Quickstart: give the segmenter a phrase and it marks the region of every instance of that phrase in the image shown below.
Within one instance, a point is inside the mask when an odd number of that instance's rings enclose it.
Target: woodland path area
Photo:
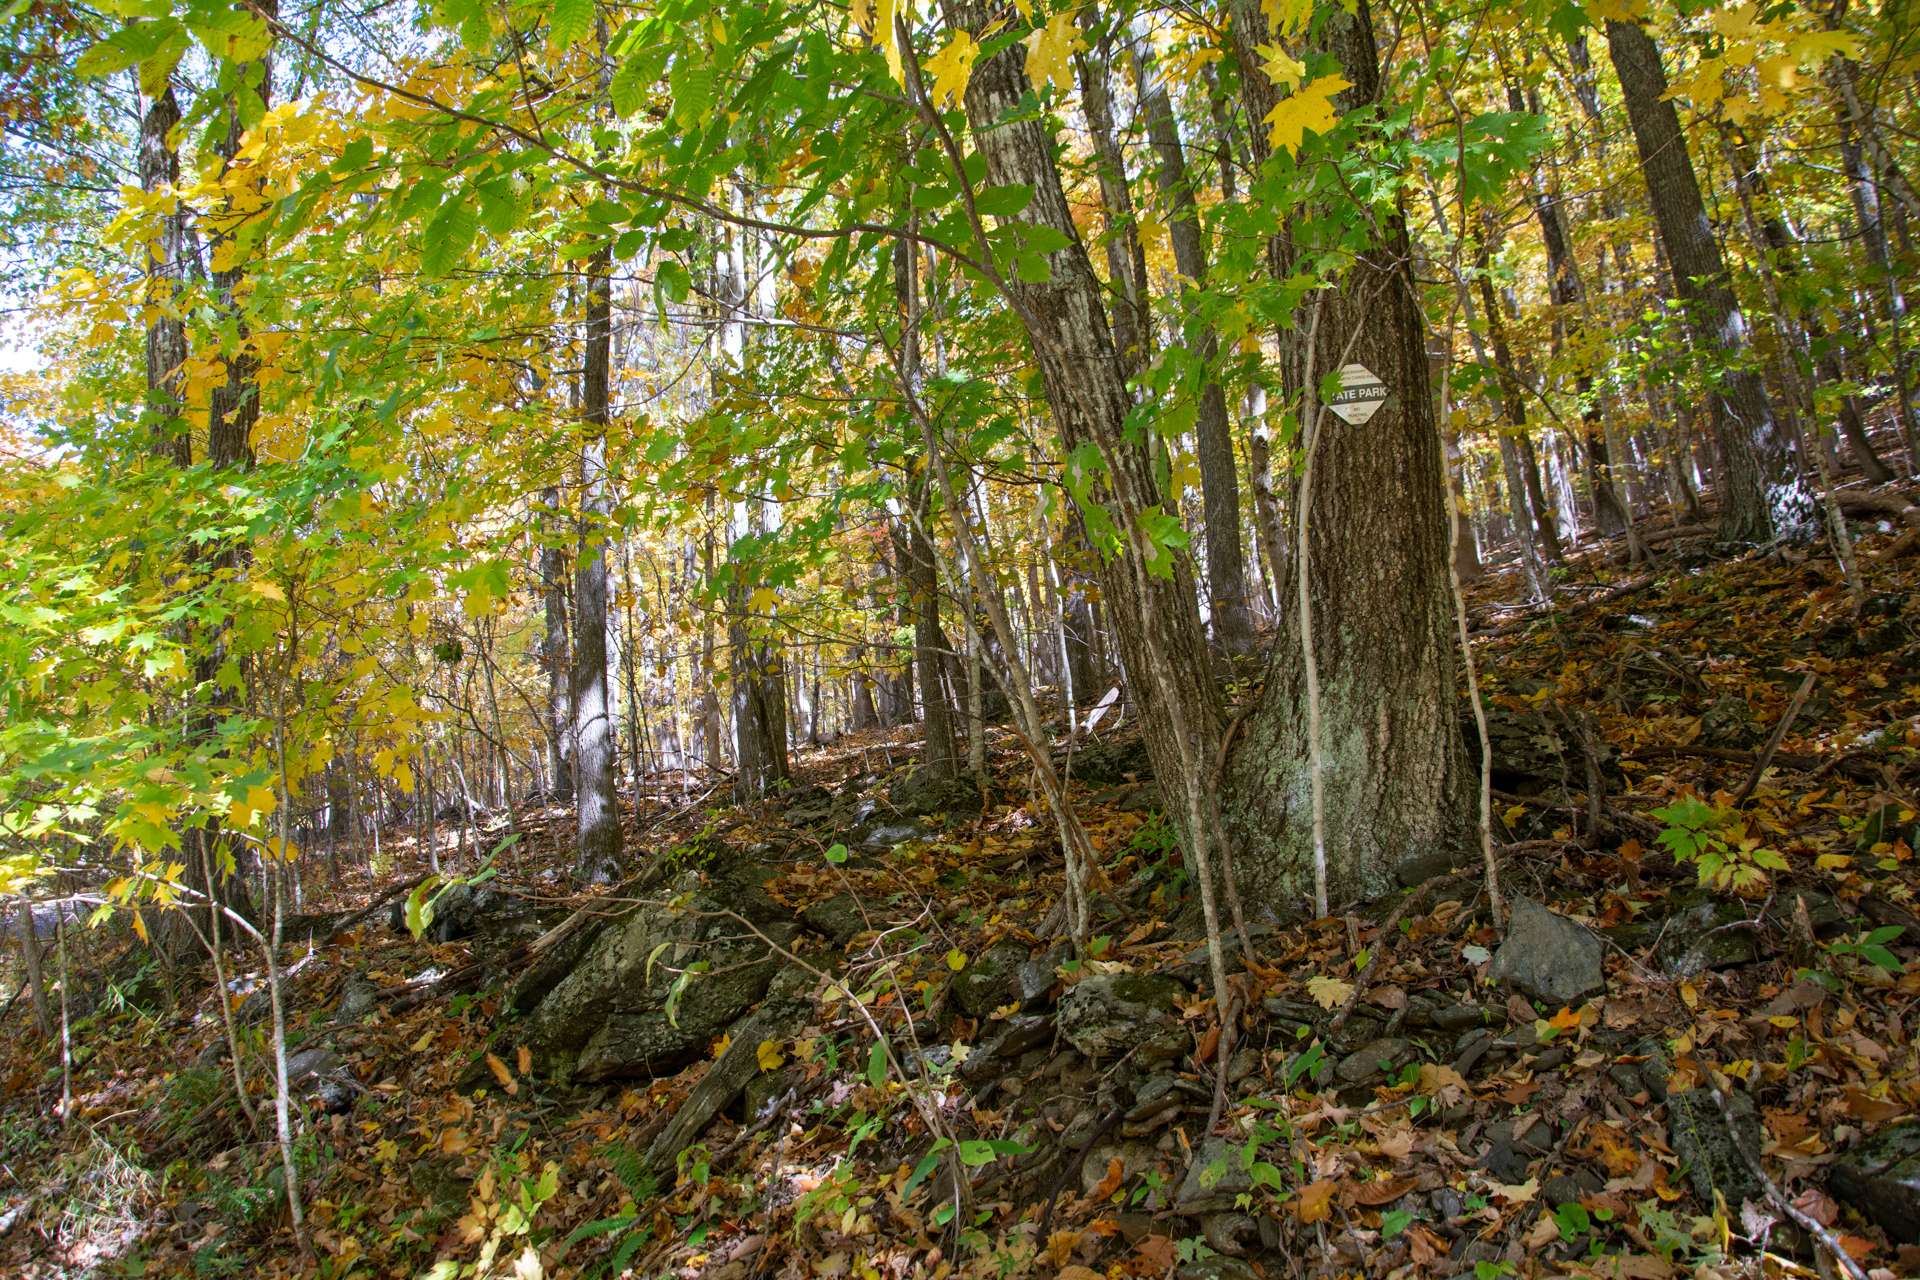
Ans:
[[[1389,1276],[1891,1280],[1920,1271],[1920,367],[1920,4],[1880,0],[17,0],[0,8],[0,1277],[413,1277],[428,1280],[1257,1280]]]
[[[1758,1250],[1817,1266],[1809,1219],[1877,1276],[1911,1272],[1920,1203],[1920,1131],[1915,1131],[1915,754],[1920,745],[1919,559],[1856,626],[1832,571],[1795,555],[1716,564],[1681,549],[1655,574],[1595,573],[1590,604],[1520,620],[1476,608],[1496,734],[1503,879],[1516,911],[1502,943],[1471,869],[1338,918],[1254,930],[1255,962],[1232,965],[1244,1015],[1218,1130],[1204,950],[1179,923],[1190,889],[1131,724],[1079,744],[1072,786],[1108,879],[1084,958],[1036,933],[1061,889],[1057,843],[1023,803],[1019,750],[998,732],[988,804],[969,786],[929,789],[907,764],[911,735],[869,734],[797,756],[794,789],[750,811],[694,795],[621,806],[628,841],[653,851],[655,875],[581,899],[567,891],[574,815],[544,804],[486,816],[481,843],[506,842],[482,888],[448,890],[418,941],[402,925],[404,892],[426,872],[418,845],[390,836],[381,879],[352,870],[324,908],[288,922],[287,1004],[313,1235],[325,1273],[414,1274],[496,1260],[510,1274],[738,1276],[932,1273],[1233,1276],[1317,1273],[1684,1275],[1744,1273]],[[274,1189],[275,1160],[233,1103],[218,1016],[205,995],[168,1001],[149,966],[76,992],[72,1124],[51,1115],[61,1084],[25,1017],[6,1027],[4,1267],[20,1276],[302,1273]],[[1743,897],[1717,895],[1671,855],[1676,831],[1719,838],[1765,885]],[[265,1018],[254,972],[233,978],[243,1027]],[[1783,738],[1770,741],[1806,673],[1817,677]],[[1721,815],[1703,827],[1674,798],[1698,795]],[[1737,805],[1767,747],[1774,762]]]

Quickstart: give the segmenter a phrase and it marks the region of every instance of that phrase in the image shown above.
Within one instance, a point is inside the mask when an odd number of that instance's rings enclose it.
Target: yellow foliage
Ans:
[[[1276,104],[1264,120],[1269,129],[1270,146],[1294,154],[1303,140],[1304,132],[1326,133],[1339,120],[1331,101],[1334,95],[1351,87],[1350,82],[1337,73],[1318,78]]]
[[[934,106],[957,106],[964,92],[979,52],[979,45],[967,31],[955,31],[941,52],[929,61],[928,68],[935,74],[931,92]]]
[[[1084,47],[1084,40],[1073,11],[1066,11],[1055,15],[1027,37],[1025,71],[1035,90],[1043,91],[1049,83],[1065,92],[1071,90],[1073,83],[1071,56]]]

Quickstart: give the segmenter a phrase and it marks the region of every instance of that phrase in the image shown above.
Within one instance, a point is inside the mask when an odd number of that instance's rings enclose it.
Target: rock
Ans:
[[[1495,953],[1489,972],[1493,981],[1507,981],[1527,995],[1557,1005],[1572,1005],[1604,989],[1604,942],[1589,930],[1529,899],[1515,898],[1505,939]]]
[[[1410,1041],[1396,1037],[1387,1037],[1373,1040],[1342,1060],[1335,1069],[1336,1078],[1348,1086],[1359,1086],[1383,1077],[1412,1059],[1413,1047]]]
[[[1907,1244],[1920,1244],[1920,1121],[1906,1121],[1884,1129],[1844,1156],[1830,1169],[1828,1187],[1837,1198],[1883,1228],[1893,1240]]]
[[[1432,1013],[1432,1025],[1442,1030],[1459,1031],[1482,1025],[1485,1019],[1483,1010],[1475,1004],[1464,1003],[1440,1006]]]
[[[506,1006],[514,1013],[523,1014],[538,1006],[575,968],[606,926],[607,919],[598,913],[579,912],[550,931],[509,989]]]
[[[1718,698],[1702,715],[1700,721],[1702,739],[1711,745],[1724,748],[1740,748],[1756,744],[1764,731],[1746,699],[1736,694],[1728,693]]]
[[[975,1046],[959,1070],[962,1078],[977,1086],[1005,1071],[1013,1061],[1021,1055],[1048,1043],[1052,1039],[1055,1028],[1053,1019],[1047,1016],[1022,1014],[1008,1019]]]
[[[854,938],[871,927],[859,901],[853,894],[844,893],[808,905],[801,913],[801,920],[808,927],[828,938],[837,947],[843,949]]]
[[[1083,747],[1073,753],[1069,763],[1071,776],[1091,786],[1101,787],[1152,779],[1152,769],[1143,738],[1133,738],[1125,741],[1099,741]]]
[[[1070,987],[1062,997],[1056,1019],[1061,1034],[1080,1052],[1098,1061],[1133,1051],[1143,1063],[1168,1062],[1186,1050],[1191,1038],[1178,1019],[1175,1002],[1187,989],[1175,979],[1159,974],[1111,973],[1088,978]]]
[[[1126,1184],[1157,1164],[1160,1155],[1152,1144],[1138,1141],[1109,1139],[1097,1143],[1089,1149],[1080,1167],[1081,1194],[1091,1195],[1107,1177],[1115,1159],[1121,1162],[1121,1185]]]
[[[1586,1197],[1600,1193],[1605,1185],[1604,1179],[1584,1166],[1575,1166],[1570,1171],[1550,1176],[1541,1185],[1539,1199],[1547,1207],[1556,1207],[1562,1204],[1582,1202]]]
[[[724,896],[698,889],[687,899],[690,911],[659,905],[642,906],[602,928],[567,974],[537,1003],[518,1038],[531,1046],[544,1069],[591,1080],[637,1075],[658,1077],[672,1074],[705,1056],[712,1041],[760,1000],[785,961],[734,920],[717,914],[730,909],[750,918],[761,911],[761,892],[734,886]],[[787,922],[762,925],[766,936],[784,947],[798,932],[797,925]]]
[[[1491,1175],[1508,1184],[1524,1183],[1528,1177],[1531,1164],[1547,1155],[1552,1150],[1553,1132],[1548,1124],[1536,1120],[1522,1129],[1520,1121],[1528,1117],[1518,1117],[1498,1122],[1490,1127],[1485,1135],[1489,1145],[1481,1156],[1481,1165]]]
[[[1200,1143],[1186,1169],[1175,1195],[1175,1208],[1179,1213],[1192,1215],[1231,1210],[1238,1195],[1251,1191],[1254,1185],[1252,1172],[1242,1159],[1244,1144],[1210,1135]]]
[[[332,1074],[343,1067],[343,1061],[331,1047],[324,1044],[301,1049],[288,1054],[286,1064],[289,1087],[297,1086],[314,1077]]]
[[[884,825],[870,829],[859,840],[860,848],[870,852],[886,852],[900,844],[923,838],[926,833],[919,825],[901,823]]]
[[[728,1027],[728,1047],[711,1065],[649,1147],[643,1161],[647,1168],[665,1177],[681,1153],[693,1144],[715,1117],[739,1096],[751,1080],[763,1073],[758,1054],[761,1042],[785,1040],[803,1026],[812,1011],[811,1001],[804,998],[811,985],[811,976],[798,968],[786,968],[771,983],[764,1003]]]
[[[1673,1093],[1667,1098],[1669,1146],[1683,1160],[1695,1191],[1703,1202],[1711,1206],[1716,1189],[1732,1207],[1748,1199],[1758,1199],[1764,1191],[1740,1152],[1742,1148],[1757,1161],[1761,1149],[1759,1120],[1752,1100],[1741,1092],[1729,1095],[1729,1107],[1735,1124],[1730,1128],[1710,1086]]]
[[[1750,910],[1739,902],[1712,897],[1696,889],[1673,894],[1669,901],[1670,910],[1662,926],[1655,956],[1664,972],[1675,978],[1693,977],[1707,971],[1735,967],[1757,961],[1762,954],[1759,922],[1754,922]]]
[[[1011,941],[995,943],[969,959],[965,967],[953,976],[948,985],[948,994],[956,1008],[967,1017],[981,1018],[1004,1006],[1018,1003],[1021,991],[1020,969],[1030,958],[1028,947]]]
[[[1054,989],[1060,982],[1057,971],[1061,963],[1071,956],[1071,950],[1063,944],[1055,947],[1037,956],[1030,957],[1020,965],[1018,972],[1019,997],[1023,1009],[1032,1011],[1046,1006]]]
[[[1217,1255],[1180,1264],[1174,1273],[1175,1280],[1256,1280],[1258,1274],[1249,1262],[1240,1258],[1221,1255]]]
[[[888,788],[887,797],[894,811],[904,818],[920,818],[943,813],[977,813],[982,807],[982,799],[978,788],[970,782],[955,778],[938,778],[916,771]]]
[[[1201,1221],[1202,1236],[1210,1247],[1225,1258],[1237,1258],[1258,1242],[1259,1228],[1253,1217],[1242,1212],[1225,1212],[1205,1215]]]
[[[373,1012],[378,1002],[379,988],[364,976],[356,973],[350,976],[343,985],[335,1016],[339,1023],[358,1023]]]

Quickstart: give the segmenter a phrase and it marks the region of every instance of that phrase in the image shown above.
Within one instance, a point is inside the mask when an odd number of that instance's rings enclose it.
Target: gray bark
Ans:
[[[1711,226],[1658,51],[1650,36],[1637,25],[1610,20],[1607,24],[1610,51],[1622,88],[1652,206],[1689,328],[1699,349],[1713,358],[1712,419],[1722,458],[1720,536],[1729,542],[1765,542],[1808,525],[1814,517],[1815,500],[1793,466],[1790,441],[1777,419],[1760,374],[1752,367],[1748,329]]]

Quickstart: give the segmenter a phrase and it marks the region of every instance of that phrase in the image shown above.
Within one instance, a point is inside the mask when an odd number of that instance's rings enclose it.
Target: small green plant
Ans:
[[[1650,815],[1667,824],[1655,840],[1680,863],[1694,863],[1700,885],[1744,895],[1756,893],[1767,885],[1767,872],[1789,870],[1785,857],[1748,834],[1746,821],[1733,811],[1704,801],[1689,794],[1660,809],[1653,810]]]
[[[1827,951],[1835,958],[1845,958],[1871,965],[1890,976],[1905,973],[1904,964],[1888,949],[1888,945],[1905,931],[1901,925],[1887,925],[1828,944]]]

